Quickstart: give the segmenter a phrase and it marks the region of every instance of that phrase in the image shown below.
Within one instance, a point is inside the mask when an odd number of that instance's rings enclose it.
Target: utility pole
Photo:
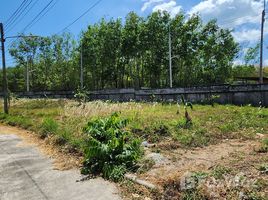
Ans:
[[[3,88],[4,104],[4,113],[7,114],[8,114],[8,93],[7,76],[6,70],[5,55],[5,45],[4,30],[3,23],[0,23],[0,27],[1,41],[2,56],[3,74]]]
[[[266,4],[266,0],[264,0],[264,8],[262,12],[261,30],[261,40],[260,49],[261,47],[260,52],[260,66],[259,83],[262,84],[263,84],[263,44],[264,38],[263,40],[264,36],[264,30],[265,14]]]
[[[83,46],[81,42],[81,54],[80,69],[80,80],[81,88],[82,90],[84,86],[83,81]]]
[[[26,70],[26,89],[28,93],[30,91],[29,86],[29,62],[27,59]]]
[[[173,79],[172,74],[172,43],[171,38],[170,23],[169,25],[169,69],[170,83],[170,88],[173,88],[173,82],[172,77]]]

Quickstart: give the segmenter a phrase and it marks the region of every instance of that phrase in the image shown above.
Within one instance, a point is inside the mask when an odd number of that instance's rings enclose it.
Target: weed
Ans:
[[[215,107],[215,104],[216,100],[220,98],[220,95],[211,95],[211,98],[210,96],[209,101],[212,107]]]
[[[57,131],[59,126],[57,122],[54,119],[50,118],[45,118],[42,123],[40,129],[40,137],[43,138],[44,138],[51,134],[55,134]]]
[[[195,130],[188,130],[188,132],[184,133],[185,132],[180,132],[176,137],[183,146],[188,147],[200,147],[207,146],[209,143],[211,139],[209,134],[208,133],[206,129],[202,128],[199,128]]]
[[[233,123],[225,123],[227,124],[223,124],[219,126],[219,129],[222,133],[227,134],[225,133],[230,133],[236,130],[237,128],[235,124]]]
[[[186,129],[190,129],[191,128],[193,124],[192,121],[189,121],[184,118],[183,118],[179,120],[178,123],[177,127],[180,128]]]
[[[268,138],[267,138],[263,140],[261,145],[259,149],[258,150],[259,153],[264,153],[268,152]]]
[[[81,104],[86,102],[88,98],[88,95],[85,89],[84,88],[80,88],[80,86],[76,91],[74,96],[77,102],[78,100],[79,104],[80,106]]]
[[[82,171],[83,174],[102,174],[104,178],[109,179],[115,181],[120,181],[123,176],[127,170],[134,168],[136,164],[142,153],[141,148],[141,144],[139,140],[135,138],[128,132],[124,130],[129,120],[121,119],[117,113],[113,113],[110,117],[103,119],[98,119],[88,122],[87,126],[84,129],[84,133],[88,136],[86,144],[84,148],[84,152],[85,156],[84,165]]]
[[[179,199],[186,200],[204,200],[204,198],[200,191],[199,191],[196,189],[188,189],[190,190],[183,191],[181,195],[181,198]]]
[[[261,196],[255,192],[251,192],[246,195],[248,197],[245,199],[250,200],[267,200],[266,197]]]
[[[268,165],[264,165],[266,164],[262,165],[259,167],[259,171],[263,174],[268,174]]]
[[[215,178],[218,179],[222,179],[225,177],[223,176],[231,172],[231,169],[225,167],[220,165],[217,165],[213,170],[211,175]]]
[[[192,172],[191,178],[194,178],[197,183],[198,181],[206,178],[210,175],[208,173],[204,172],[194,172],[193,174]]]
[[[186,124],[192,124],[192,119],[189,114],[188,109],[189,106],[193,111],[193,104],[190,102],[185,101],[185,99],[183,95],[181,97],[181,101],[184,107],[185,114],[184,115],[186,122]]]

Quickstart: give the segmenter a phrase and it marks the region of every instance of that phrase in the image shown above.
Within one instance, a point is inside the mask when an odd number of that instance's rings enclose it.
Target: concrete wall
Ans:
[[[259,85],[225,85],[221,86],[201,87],[180,88],[168,89],[148,89],[144,90],[124,89],[107,90],[97,91],[93,91],[89,92],[89,96],[90,100],[101,100],[124,101],[128,101],[132,100],[139,101],[176,101],[180,100],[182,95],[189,101],[196,103],[208,103],[210,100],[212,95],[219,95],[219,98],[214,101],[223,104],[235,104],[237,105],[250,104],[258,106],[260,102],[264,106],[268,106],[268,84]],[[74,91],[47,91],[45,92],[34,92],[24,93],[22,92],[16,93],[19,97],[34,98],[74,98]]]

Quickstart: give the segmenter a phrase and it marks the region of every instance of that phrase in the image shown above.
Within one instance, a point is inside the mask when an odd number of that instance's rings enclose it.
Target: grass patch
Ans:
[[[226,175],[230,173],[231,171],[231,169],[224,167],[226,166],[217,165],[213,170],[211,173],[212,176],[216,179],[223,179],[224,177],[224,175]]]
[[[56,134],[58,130],[59,126],[57,122],[54,119],[50,118],[45,118],[42,123],[40,127],[40,137],[43,138],[47,137],[49,135]]]
[[[185,147],[200,147],[219,142],[223,139],[230,139],[235,138],[250,139],[254,137],[256,133],[261,133],[265,134],[268,130],[268,108],[259,108],[248,106],[241,107],[230,105],[218,105],[215,107],[203,105],[194,105],[194,110],[189,109],[187,112],[191,117],[191,123],[187,122],[184,112],[178,112],[178,106],[174,104],[148,103],[137,103],[133,102],[123,103],[101,102],[102,101],[88,102],[79,107],[75,101],[41,99],[42,100],[30,100],[18,99],[12,106],[10,110],[10,115],[0,114],[0,121],[7,124],[19,126],[27,129],[29,128],[37,132],[41,132],[46,135],[52,132],[68,142],[70,141],[77,146],[75,139],[84,140],[84,135],[82,129],[85,125],[87,121],[97,117],[105,118],[115,112],[120,112],[122,117],[130,120],[125,129],[141,138],[152,143],[157,143],[170,138],[174,139],[180,143]],[[57,123],[60,130],[45,130],[53,127],[53,120]],[[60,131],[63,129],[68,131]]]
[[[22,128],[27,129],[31,128],[33,125],[33,124],[32,120],[23,116],[12,115],[8,115],[1,113],[0,116],[0,121],[5,124],[12,126],[18,126]]]

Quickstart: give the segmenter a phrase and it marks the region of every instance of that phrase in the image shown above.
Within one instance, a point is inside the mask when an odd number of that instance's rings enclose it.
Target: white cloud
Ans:
[[[246,26],[243,26],[245,27],[241,30],[233,32],[232,34],[236,41],[240,43],[247,42],[251,45],[259,41],[260,41],[261,36],[261,32],[260,28],[253,28],[251,29]],[[264,32],[264,36],[265,38],[268,34],[268,25],[265,25]]]
[[[143,12],[153,5],[157,3],[160,3],[165,1],[163,0],[144,0],[144,3],[142,8],[141,9]]]
[[[217,19],[219,25],[224,28],[232,28],[236,31],[232,33],[236,41],[240,43],[244,43],[245,42],[251,45],[255,43],[260,40],[260,32],[259,28],[261,19],[261,14],[263,7],[263,0],[200,0],[200,2],[191,8],[186,14],[192,15],[196,13],[200,14],[205,23],[206,22],[212,19]],[[142,0],[144,3],[141,9],[143,12],[147,10],[156,11],[168,11],[172,17],[174,16],[182,10],[182,6],[179,5],[176,0]],[[247,26],[250,22],[252,26]],[[268,27],[264,29],[268,31]]]
[[[178,5],[176,1],[175,0],[171,0],[167,1],[168,0],[145,0],[145,1],[141,10],[144,11],[148,9],[153,6],[152,10],[153,12],[160,11],[165,11],[169,12],[172,17],[179,13],[181,11],[182,7],[183,6]]]
[[[156,11],[165,11],[169,12],[171,16],[174,16],[180,12],[182,8],[181,6],[177,5],[176,1],[173,0],[169,2],[162,3],[154,7],[153,9],[154,13]]]
[[[260,30],[258,29],[245,29],[241,31],[237,31],[232,33],[234,38],[235,38],[236,41],[240,43],[244,42],[248,42],[252,43],[256,42],[260,40]]]
[[[260,19],[263,3],[262,5],[262,1],[250,0],[204,0],[199,3],[192,8],[192,9],[187,13],[191,15],[195,13],[199,13],[204,21],[208,21],[208,20],[216,18],[219,24],[225,27],[233,27],[248,23],[260,23],[261,17]]]

